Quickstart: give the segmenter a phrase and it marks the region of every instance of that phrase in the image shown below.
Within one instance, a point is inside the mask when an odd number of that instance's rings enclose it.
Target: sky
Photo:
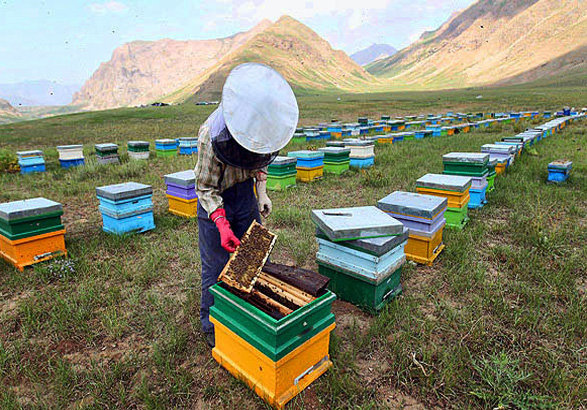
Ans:
[[[36,1],[32,0],[0,0],[0,84],[43,79],[54,81],[64,84],[82,84],[98,67],[101,62],[108,61],[116,47],[129,41],[168,38],[180,40],[220,38],[249,29],[265,18],[274,21],[286,13],[307,25],[332,44],[334,48],[341,49],[350,54],[374,43],[387,43],[399,49],[408,45],[419,37],[422,32],[437,28],[454,12],[469,6],[474,0],[225,0],[211,1],[161,0],[97,0],[93,1],[59,0]]]

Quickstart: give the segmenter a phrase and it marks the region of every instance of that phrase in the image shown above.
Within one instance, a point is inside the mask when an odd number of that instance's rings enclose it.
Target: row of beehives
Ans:
[[[156,153],[158,157],[175,156],[178,152],[182,155],[191,155],[197,153],[197,149],[198,141],[197,137],[185,137],[176,139],[159,139],[155,141]],[[35,172],[46,172],[43,150],[32,150],[30,151],[18,151],[17,155],[22,174],[27,174]],[[56,147],[59,155],[59,161],[62,168],[68,168],[86,164],[83,149],[83,145],[65,145]],[[94,145],[96,160],[98,164],[115,164],[119,163],[119,145],[112,143],[104,143]],[[127,145],[127,152],[130,159],[145,160],[149,158],[150,154],[150,143],[147,141],[129,141]]]

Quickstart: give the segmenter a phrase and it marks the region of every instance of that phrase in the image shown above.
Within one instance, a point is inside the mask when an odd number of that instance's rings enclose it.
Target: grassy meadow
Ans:
[[[49,172],[35,175],[0,174],[0,202],[43,196],[63,203],[69,259],[41,264],[22,273],[0,260],[0,409],[35,408],[267,408],[263,401],[214,362],[199,329],[200,264],[197,221],[179,218],[167,212],[163,174],[195,167],[196,157],[153,158],[145,162],[129,162],[125,147],[127,140],[194,135],[213,107],[187,105],[84,113],[0,126],[0,149],[44,148]],[[538,143],[499,178],[485,208],[469,212],[471,220],[463,231],[445,230],[445,249],[432,268],[406,264],[402,276],[404,292],[375,317],[345,302],[335,301],[336,324],[330,352],[335,366],[290,403],[287,408],[315,409],[330,408],[579,408],[587,406],[587,295],[587,229],[586,120]],[[481,145],[521,131],[529,123],[497,126],[464,134],[376,147],[376,166],[367,172],[352,171],[271,195],[275,209],[265,224],[279,236],[272,260],[315,269],[316,244],[309,210],[317,208],[370,205],[395,190],[415,191],[415,180],[424,174],[442,171],[442,154],[452,151],[479,151]],[[502,89],[344,96],[300,96],[301,124],[310,124],[335,118],[354,121],[358,115],[400,115],[451,110],[469,112],[512,109],[559,109],[562,104],[580,104],[579,95],[566,88],[513,88],[509,93]],[[117,237],[102,232],[95,190],[96,186],[129,181],[153,185],[156,229],[146,234]],[[55,145],[85,143],[86,167],[60,170]],[[97,166],[92,145],[99,142],[121,143],[121,166]],[[560,185],[546,183],[547,163],[560,157],[574,161],[571,179]],[[296,142],[283,151],[312,146]]]

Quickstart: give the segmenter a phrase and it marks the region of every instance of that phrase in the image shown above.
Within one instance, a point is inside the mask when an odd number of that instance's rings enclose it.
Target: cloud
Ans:
[[[128,6],[120,2],[113,0],[107,1],[100,3],[91,3],[89,6],[90,11],[96,14],[103,15],[109,13],[119,14],[124,12],[128,10]]]

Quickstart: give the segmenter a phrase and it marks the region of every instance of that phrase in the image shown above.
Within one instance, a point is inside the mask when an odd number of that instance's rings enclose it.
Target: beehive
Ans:
[[[192,218],[197,216],[197,211],[198,199],[195,188],[195,174],[193,170],[187,170],[163,176],[166,184],[166,197],[168,198],[169,206],[169,212],[182,217]]]
[[[178,143],[175,139],[156,139],[155,142],[156,153],[157,157],[168,157],[177,155]]]
[[[83,145],[66,145],[62,146],[57,146],[57,152],[58,150],[60,164],[62,168],[67,168],[84,165],[85,164],[85,160],[83,152]]]
[[[273,162],[268,167],[267,188],[271,190],[283,190],[292,187],[296,185],[297,170],[296,169],[297,159],[293,157],[277,156]]]
[[[198,152],[198,137],[179,137],[179,155],[192,155]]]
[[[569,177],[572,167],[572,162],[564,160],[558,160],[552,162],[548,164],[548,176],[547,180],[550,182],[562,182],[566,181]]]
[[[427,174],[416,181],[416,189],[417,193],[442,197],[447,199],[447,209],[445,214],[446,226],[453,228],[462,229],[468,219],[467,214],[468,205],[470,198],[469,192],[472,182],[472,177],[447,175],[441,174]]]
[[[30,151],[21,151],[17,152],[17,156],[21,174],[27,174],[46,171],[45,162],[42,150],[32,150]]]
[[[349,159],[350,150],[346,148],[340,147],[325,147],[318,150],[324,154],[324,173],[330,173],[339,175],[347,171],[348,171],[350,163],[350,157]]]
[[[288,157],[296,158],[297,160],[296,166],[297,174],[297,180],[304,182],[312,182],[318,179],[322,178],[324,170],[324,153],[316,151],[303,150],[301,151],[288,152]]]
[[[146,141],[129,141],[127,144],[127,151],[130,158],[136,160],[144,160],[149,159],[150,153],[150,143]]]
[[[118,184],[106,186],[96,188],[97,197],[100,203],[99,208],[101,212],[103,221],[103,230],[106,232],[120,235],[121,234],[137,232],[141,233],[155,228],[153,213],[152,192],[152,187],[148,185],[132,182]]]
[[[120,162],[118,152],[118,145],[113,143],[104,143],[100,144],[96,144],[95,147],[96,159],[98,163],[103,165],[108,164],[117,164]]]

